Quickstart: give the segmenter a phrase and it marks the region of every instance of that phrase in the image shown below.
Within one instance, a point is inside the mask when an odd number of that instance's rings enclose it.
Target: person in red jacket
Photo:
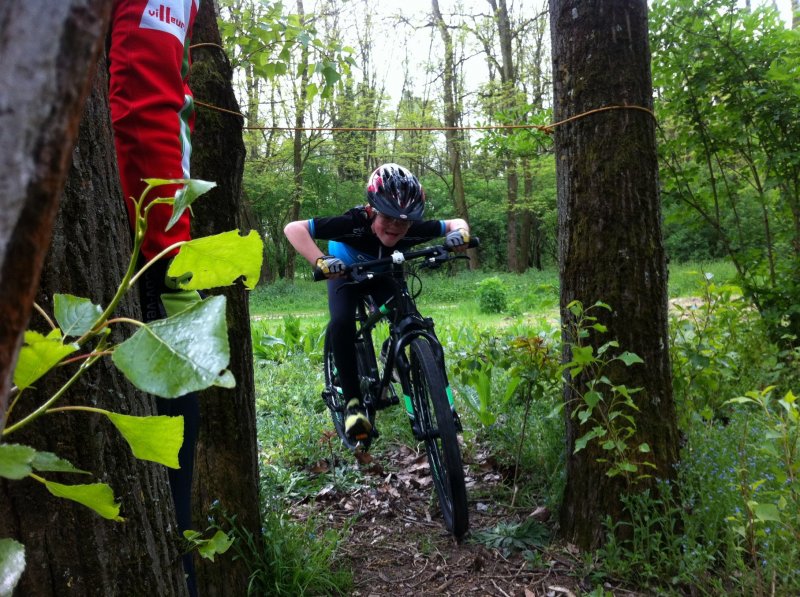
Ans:
[[[138,199],[146,187],[145,178],[190,179],[191,135],[194,123],[194,104],[188,81],[190,62],[189,45],[192,26],[199,7],[199,0],[115,0],[110,26],[109,63],[109,92],[111,116],[122,189],[132,230],[134,226],[133,199]],[[169,479],[180,533],[191,527],[191,492],[195,445],[199,423],[199,407],[194,393],[173,400],[156,399],[158,414],[184,417],[184,442],[179,454],[180,470],[169,469]],[[150,212],[142,248],[142,263],[150,260],[175,242],[190,240],[190,213],[187,209],[175,225],[166,230],[173,208],[168,205],[156,205]],[[166,311],[161,296],[175,290],[168,286],[166,276],[168,258],[178,251],[173,251],[143,272],[139,287],[144,321],[148,322],[165,317]],[[197,594],[192,555],[182,556],[190,596]],[[183,185],[160,186],[145,199],[145,204],[155,198],[173,196],[183,191]]]

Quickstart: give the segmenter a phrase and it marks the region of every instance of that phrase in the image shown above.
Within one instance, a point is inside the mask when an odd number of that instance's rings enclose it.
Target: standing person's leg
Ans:
[[[138,199],[145,188],[144,178],[180,179],[189,178],[190,140],[194,117],[192,97],[187,84],[189,68],[189,37],[198,6],[198,0],[116,0],[111,22],[109,56],[109,97],[121,183],[132,229],[135,225],[132,198]],[[191,493],[195,443],[199,424],[199,407],[194,393],[173,400],[157,399],[156,405],[159,414],[184,417],[184,442],[179,454],[180,469],[168,471],[179,532],[191,527]],[[144,260],[150,259],[174,243],[190,239],[190,218],[188,210],[170,230],[165,230],[173,209],[169,205],[158,205],[151,210],[142,250]],[[173,291],[165,285],[166,261],[162,259],[142,275],[139,287],[144,320],[151,321],[167,316],[160,295]],[[182,557],[190,595],[197,594],[192,554]],[[144,201],[174,195],[182,190],[180,185],[161,186]]]

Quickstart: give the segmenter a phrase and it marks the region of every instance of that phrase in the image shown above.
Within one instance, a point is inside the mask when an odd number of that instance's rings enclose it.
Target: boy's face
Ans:
[[[372,226],[373,231],[384,246],[388,247],[392,247],[404,237],[412,224],[411,221],[394,218],[378,213],[373,221]]]

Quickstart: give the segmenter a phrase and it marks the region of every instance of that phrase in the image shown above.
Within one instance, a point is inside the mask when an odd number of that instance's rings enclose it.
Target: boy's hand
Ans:
[[[331,256],[323,256],[316,259],[315,267],[327,278],[337,277],[343,273],[346,265],[338,258]]]
[[[456,230],[454,230],[447,234],[445,241],[445,247],[450,250],[461,251],[466,250],[468,244],[470,239],[469,231],[463,228]]]

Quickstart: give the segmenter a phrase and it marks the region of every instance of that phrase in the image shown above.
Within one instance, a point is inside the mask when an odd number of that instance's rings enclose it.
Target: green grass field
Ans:
[[[557,316],[558,302],[558,269],[531,270],[522,275],[482,271],[472,272],[459,265],[456,270],[427,273],[421,278],[422,290],[418,302],[421,312],[441,323],[480,321],[484,325],[501,325],[511,319],[520,318],[529,320],[549,319]],[[314,323],[324,323],[327,319],[327,298],[325,284],[298,277],[293,283],[282,280],[258,288],[251,293],[250,304],[251,316],[268,324],[270,320],[280,321],[287,315]],[[677,264],[670,267],[669,294],[671,298],[697,295],[704,272],[711,273],[718,283],[732,281],[735,274],[733,266],[724,260],[719,262]],[[503,313],[495,315],[480,313],[477,296],[479,282],[490,277],[500,278],[506,291],[509,306]]]

